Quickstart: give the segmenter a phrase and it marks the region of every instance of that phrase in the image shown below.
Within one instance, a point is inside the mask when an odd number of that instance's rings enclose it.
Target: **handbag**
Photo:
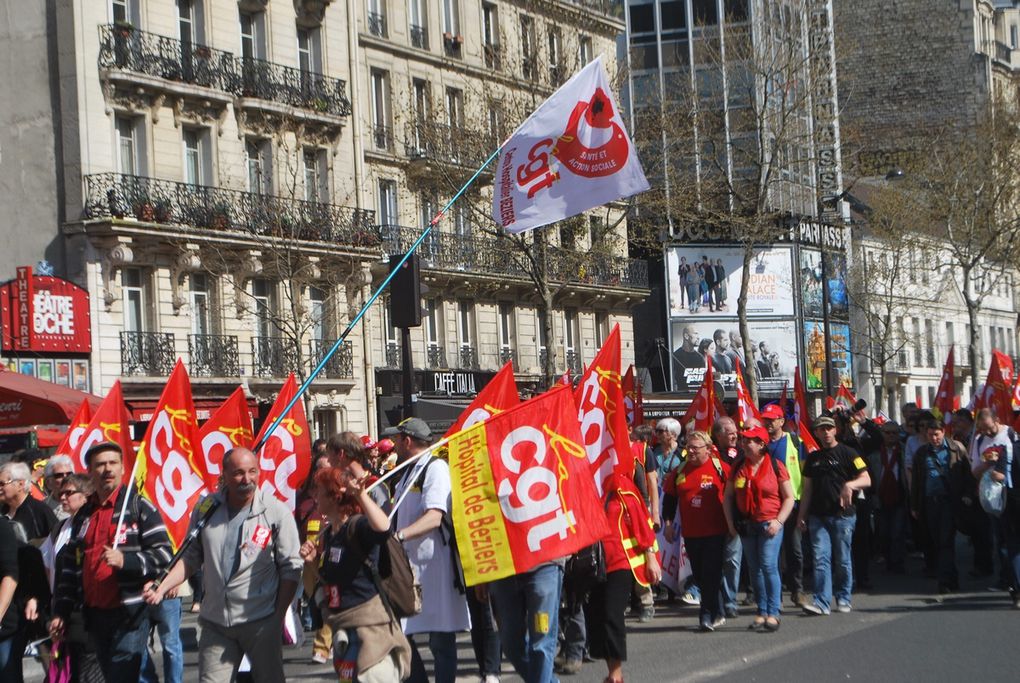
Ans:
[[[978,497],[981,507],[989,514],[995,517],[1001,516],[1006,507],[1006,488],[1004,482],[994,480],[992,476],[993,470],[988,470],[983,474],[979,483],[978,492]]]

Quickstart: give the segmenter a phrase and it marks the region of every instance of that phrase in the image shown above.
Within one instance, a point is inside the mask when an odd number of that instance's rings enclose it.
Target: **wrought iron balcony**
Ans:
[[[446,56],[456,58],[461,58],[463,53],[462,49],[464,37],[460,35],[455,35],[448,33],[444,33],[443,38],[444,52]]]
[[[580,374],[583,370],[583,363],[579,352],[573,349],[566,349],[565,354],[566,368],[572,375]]]
[[[460,126],[453,127],[428,121],[417,121],[408,125],[405,143],[405,154],[413,159],[425,159],[444,163],[478,168],[500,144],[489,133]]]
[[[387,342],[385,348],[385,367],[400,367],[401,358],[400,347],[398,343],[394,342]]]
[[[530,276],[515,247],[506,240],[481,234],[462,235],[433,231],[422,243],[418,250],[422,265],[426,269],[469,272],[510,277],[527,280]],[[639,259],[631,259],[596,253],[584,253],[549,247],[547,251],[546,266],[549,278],[558,282],[575,282],[588,285],[648,289],[648,263]],[[413,244],[422,230],[392,225],[378,226],[384,253],[403,253]]]
[[[239,358],[238,339],[235,335],[193,335],[188,336],[189,355],[190,359],[189,369],[193,376],[221,377],[236,377],[241,374]]]
[[[618,19],[623,22],[624,0],[559,0],[565,4],[574,5]]]
[[[368,12],[368,22],[369,32],[373,35],[379,37],[387,37],[387,32],[386,17],[382,14],[374,12]]]
[[[254,58],[235,58],[240,79],[239,96],[259,99],[317,111],[339,117],[348,117],[351,112],[351,104],[346,93],[346,83],[342,80]]]
[[[298,371],[300,365],[298,349],[292,339],[281,337],[257,337],[252,337],[252,369],[253,375],[263,377],[286,377],[289,373]]]
[[[323,242],[357,248],[379,248],[378,232],[372,225],[375,212],[329,204],[255,194],[220,188],[111,173],[86,175],[86,195],[83,215],[85,219],[133,217],[149,223],[182,225],[193,228],[246,232],[257,237]]]
[[[511,362],[514,369],[518,371],[519,365],[517,350],[507,346],[500,347],[500,360],[501,364],[506,364],[507,362]]]
[[[416,48],[427,50],[429,49],[428,40],[428,33],[426,27],[422,26],[411,25],[409,29],[409,34],[411,45]]]
[[[393,131],[391,127],[382,125],[373,125],[372,132],[373,145],[376,150],[393,152],[395,147]]]
[[[466,370],[475,370],[479,369],[479,366],[477,350],[473,346],[461,344],[459,348],[459,363],[458,368]]]
[[[125,376],[141,376],[168,377],[172,371],[176,358],[174,334],[170,333],[162,333],[121,331],[120,335],[121,355],[121,374]]]
[[[490,44],[485,44],[483,47],[484,58],[486,67],[495,70],[500,70],[502,66],[502,49],[500,45],[496,43],[492,43]]]
[[[448,369],[449,367],[446,361],[445,350],[437,344],[429,343],[426,348],[426,368],[431,369]]]
[[[329,359],[323,370],[324,377],[336,379],[354,379],[354,356],[351,342],[345,341]],[[315,367],[331,349],[336,340],[324,339],[310,341],[311,348],[310,367]]]
[[[234,57],[231,53],[198,44],[149,33],[127,25],[106,25],[99,27],[100,35],[99,66],[105,69],[119,69],[173,81],[231,92],[235,89],[237,80],[234,68]]]

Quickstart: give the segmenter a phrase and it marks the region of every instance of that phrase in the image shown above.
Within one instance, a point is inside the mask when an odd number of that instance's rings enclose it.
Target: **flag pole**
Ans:
[[[353,319],[348,324],[344,331],[304,381],[284,408],[276,417],[268,430],[264,430],[262,439],[254,445],[253,451],[257,452],[325,367],[372,305],[376,301],[412,254],[417,249],[452,206],[475,181],[489,164],[498,157],[503,145],[500,145],[474,173],[460,189],[434,217],[396,265],[391,270]]]

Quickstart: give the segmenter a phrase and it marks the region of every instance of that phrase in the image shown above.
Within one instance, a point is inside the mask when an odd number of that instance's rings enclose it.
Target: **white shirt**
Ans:
[[[423,596],[422,613],[406,619],[404,626],[405,634],[433,632],[454,632],[470,630],[470,619],[466,599],[454,586],[454,569],[449,548],[443,541],[438,527],[422,536],[404,541],[404,546],[410,563],[418,576]],[[394,501],[399,501],[409,485],[413,487],[397,510],[395,529],[400,530],[415,522],[429,510],[434,509],[449,515],[451,500],[451,484],[448,464],[442,460],[429,461],[432,456],[423,456],[399,481],[395,490]],[[415,486],[423,470],[425,474],[422,489]]]
[[[1009,453],[1012,449],[1012,444],[1009,437],[1009,428],[1004,425],[1000,425],[999,431],[993,437],[986,436],[975,431],[972,441],[969,456],[972,470],[982,463],[982,453],[992,447],[998,446],[1002,446],[1006,449],[1003,453]]]

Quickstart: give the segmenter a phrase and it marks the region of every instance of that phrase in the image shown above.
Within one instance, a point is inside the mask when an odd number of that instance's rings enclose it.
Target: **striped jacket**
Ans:
[[[126,607],[143,605],[142,592],[145,584],[156,578],[169,563],[172,555],[170,539],[160,514],[150,501],[137,494],[131,497],[124,518],[122,542],[117,547],[124,553],[124,566],[115,571],[120,590],[122,604]],[[99,504],[94,495],[73,517],[71,537],[58,555],[56,563],[56,582],[54,594],[54,613],[66,620],[74,610],[83,604],[83,575],[87,528]],[[113,523],[117,524],[127,488],[122,486],[117,493]]]

